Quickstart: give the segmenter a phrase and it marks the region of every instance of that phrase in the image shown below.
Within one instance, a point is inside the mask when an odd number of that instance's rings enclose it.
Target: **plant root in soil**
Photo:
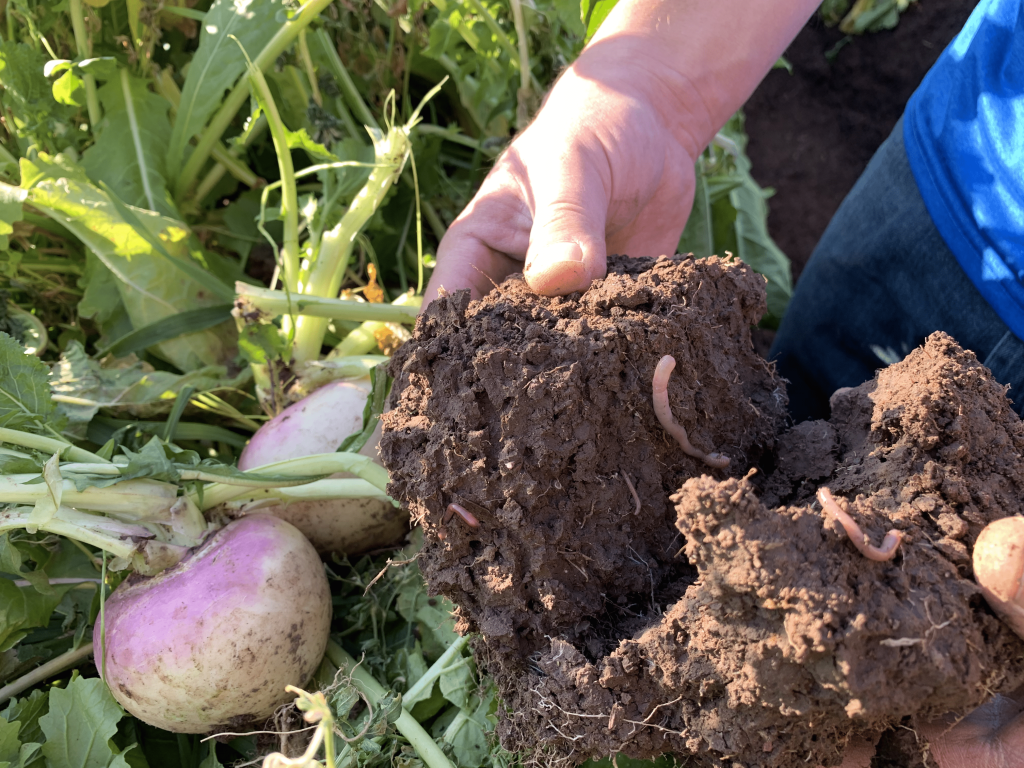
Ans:
[[[784,428],[784,385],[751,347],[750,329],[764,310],[763,280],[740,263],[706,258],[612,259],[608,277],[583,294],[539,298],[515,275],[477,303],[461,291],[432,303],[390,366],[396,380],[380,446],[392,479],[389,492],[406,505],[427,534],[421,563],[429,586],[457,602],[461,630],[481,633],[478,652],[505,699],[498,728],[503,744],[550,765],[620,752],[640,758],[673,751],[704,767],[839,765],[847,744],[874,729],[973,708],[993,693],[1024,683],[1024,644],[990,611],[972,577],[971,549],[984,525],[1024,510],[1024,428],[989,371],[942,333],[862,387],[835,393],[831,419]],[[728,452],[732,463],[709,477],[705,463],[680,451],[661,428],[649,390],[658,362],[668,354],[681,363],[667,394],[698,450]],[[841,523],[824,517],[814,498],[821,487],[845,499],[856,545],[893,531],[878,560],[864,558]],[[479,525],[443,525],[451,503],[463,508]]]

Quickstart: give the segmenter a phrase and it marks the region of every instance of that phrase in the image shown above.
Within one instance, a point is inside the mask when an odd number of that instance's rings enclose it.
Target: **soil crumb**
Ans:
[[[480,654],[505,699],[498,730],[505,747],[537,756],[544,765],[572,764],[618,752],[641,758],[670,752],[691,757],[691,764],[733,768],[839,764],[850,739],[909,719],[971,709],[993,693],[1024,683],[1024,644],[990,613],[971,578],[970,547],[987,521],[1024,511],[1024,430],[1000,386],[977,360],[942,333],[862,387],[835,393],[832,420],[785,427],[784,385],[751,347],[750,329],[764,311],[763,279],[738,262],[719,260],[610,258],[608,278],[583,293],[553,299],[534,295],[517,274],[479,302],[462,292],[438,299],[420,318],[413,338],[391,360],[393,410],[385,414],[381,452],[392,479],[389,490],[425,528],[423,569],[430,587],[457,603],[461,630],[481,633]],[[668,389],[672,410],[697,448],[731,456],[727,470],[713,470],[682,452],[657,421],[651,401],[652,371],[665,353],[678,361]],[[825,484],[876,544],[891,527],[905,537],[894,560],[882,563],[865,560],[813,499]],[[452,502],[473,513],[477,525],[447,511]]]

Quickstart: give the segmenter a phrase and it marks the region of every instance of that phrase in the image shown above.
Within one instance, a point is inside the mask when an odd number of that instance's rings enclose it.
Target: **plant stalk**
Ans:
[[[210,154],[214,145],[221,137],[249,95],[249,77],[241,79],[224,100],[220,108],[207,126],[178,177],[175,187],[175,197],[179,200],[183,199],[195,182],[198,175]],[[332,0],[309,0],[294,19],[284,24],[253,61],[254,66],[261,71],[272,65],[276,60],[294,41],[301,30],[306,28]]]
[[[79,59],[89,58],[92,54],[91,42],[85,27],[82,0],[70,0],[69,10]],[[86,93],[86,99],[91,131],[95,134],[96,128],[102,116],[98,98],[96,82],[94,76],[88,73],[83,73],[83,81]]]
[[[406,127],[392,127],[385,138],[378,134],[374,144],[376,163],[364,185],[339,223],[322,237],[318,254],[303,282],[303,295],[332,298],[338,295],[355,239],[379,207],[389,189],[400,176],[405,163],[411,152],[411,144]],[[327,319],[300,316],[296,323],[296,330],[292,350],[292,358],[297,365],[318,358],[327,326]]]
[[[439,746],[413,716],[403,708],[401,714],[395,724],[396,729],[409,741],[427,768],[454,768]],[[386,690],[362,665],[357,663],[342,647],[332,640],[328,643],[327,655],[331,662],[351,676],[353,681],[371,701],[377,702],[386,695]]]
[[[93,642],[88,642],[77,648],[66,652],[39,666],[0,689],[0,706],[12,698],[37,685],[52,676],[74,667],[89,657],[93,652]]]
[[[271,318],[290,314],[319,318],[361,322],[365,321],[414,323],[418,312],[418,307],[413,304],[388,304],[306,295],[287,294],[283,291],[272,290],[251,285],[247,283],[237,282],[236,312],[245,316],[253,311],[262,313]],[[346,354],[360,354],[355,351]]]
[[[420,679],[403,695],[403,699],[417,701],[424,693],[428,691],[435,681],[448,670],[452,661],[459,656],[470,640],[468,635],[458,637],[452,644],[434,663]]]
[[[326,29],[320,29],[315,33],[316,37],[328,59],[328,65],[345,99],[357,118],[366,126],[379,130],[381,130],[368,106],[362,98],[341,59]]]
[[[249,72],[252,90],[259,100],[267,119],[275,149],[279,167],[282,200],[281,211],[284,221],[282,247],[282,265],[283,281],[289,292],[294,294],[299,288],[298,202],[294,168],[287,140],[287,130],[281,117],[266,80],[261,71],[250,64]]]
[[[109,464],[108,460],[86,450],[77,447],[65,441],[32,434],[7,428],[0,428],[0,442],[16,445],[49,453],[60,452],[62,457],[79,462],[93,462]]]
[[[254,468],[251,472],[259,474],[298,475],[328,475],[340,472],[348,472],[368,482],[385,496],[388,482],[388,475],[386,470],[372,461],[369,457],[349,452],[334,452],[291,459]],[[202,493],[202,503],[198,506],[204,511],[225,502],[252,492],[249,487],[220,483],[214,483],[204,487]],[[191,494],[198,503],[198,493]]]

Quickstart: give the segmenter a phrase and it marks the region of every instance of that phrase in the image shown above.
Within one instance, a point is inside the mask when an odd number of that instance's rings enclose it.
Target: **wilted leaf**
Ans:
[[[53,393],[61,396],[60,409],[67,417],[72,428],[88,424],[100,408],[112,409],[116,412],[141,418],[168,412],[172,407],[178,392],[189,385],[198,391],[205,391],[219,386],[240,387],[245,385],[250,375],[247,369],[230,378],[224,366],[208,366],[182,375],[156,370],[151,366],[138,360],[134,355],[118,360],[109,359],[99,362],[88,357],[79,343],[75,341],[69,344],[56,367],[52,384]]]

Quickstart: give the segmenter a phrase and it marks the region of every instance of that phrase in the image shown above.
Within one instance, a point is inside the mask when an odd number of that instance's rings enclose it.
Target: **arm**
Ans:
[[[692,205],[695,161],[723,123],[740,107],[817,6],[817,0],[620,0],[593,40],[553,87],[535,120],[505,151],[473,200],[454,223],[439,247],[438,264],[427,290],[428,302],[442,285],[451,290],[470,286],[478,297],[510,273],[523,268],[533,289],[546,294],[562,294],[583,289],[605,273],[607,251],[639,256],[673,253]]]

